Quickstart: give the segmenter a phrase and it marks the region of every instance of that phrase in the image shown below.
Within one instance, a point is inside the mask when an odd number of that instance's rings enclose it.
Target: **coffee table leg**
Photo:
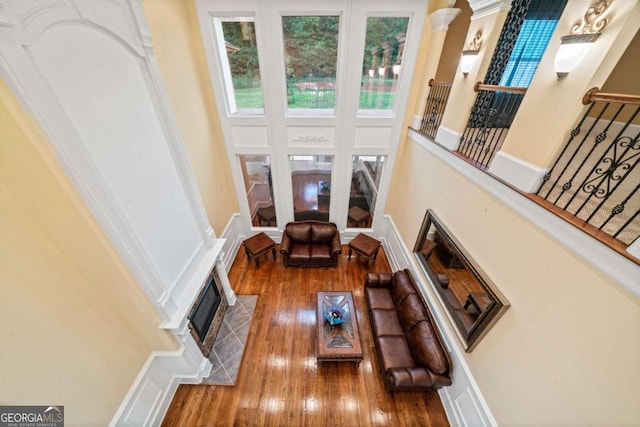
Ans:
[[[353,249],[349,248],[348,253],[348,260],[350,260],[352,255],[352,250]]]
[[[274,261],[276,260],[276,252],[275,248],[272,248],[272,253]]]

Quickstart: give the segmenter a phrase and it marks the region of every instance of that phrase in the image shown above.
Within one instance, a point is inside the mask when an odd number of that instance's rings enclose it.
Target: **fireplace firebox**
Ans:
[[[217,334],[219,330],[228,305],[222,288],[221,281],[215,267],[214,267],[195,301],[188,318],[189,318],[189,328],[194,339],[199,346],[204,356],[208,358],[210,354]]]

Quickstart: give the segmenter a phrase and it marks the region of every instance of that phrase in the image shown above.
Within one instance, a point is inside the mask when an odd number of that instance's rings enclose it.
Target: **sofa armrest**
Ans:
[[[419,367],[412,368],[393,368],[388,370],[386,374],[388,382],[392,389],[415,389],[436,388],[451,385],[451,380],[444,376],[434,374],[425,368]]]
[[[333,237],[331,243],[331,255],[334,256],[338,254],[341,254],[342,250],[341,249],[341,244],[340,240],[339,233],[337,230],[336,233]]]
[[[286,231],[284,232],[283,233],[282,238],[280,246],[280,252],[283,254],[289,255],[291,248],[291,240]]]
[[[393,279],[392,273],[367,273],[365,276],[365,286],[372,287],[390,287]]]

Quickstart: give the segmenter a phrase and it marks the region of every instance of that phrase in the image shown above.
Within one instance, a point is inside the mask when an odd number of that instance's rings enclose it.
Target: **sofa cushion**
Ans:
[[[289,257],[292,259],[310,259],[310,245],[307,244],[293,243],[290,250]]]
[[[410,277],[407,272],[403,270],[395,273],[392,284],[392,295],[394,303],[397,306],[407,295],[412,294],[416,292],[412,281]]]
[[[408,332],[406,337],[408,344],[412,350],[413,356],[418,364],[422,366],[427,366],[433,372],[439,374],[446,374],[448,370],[448,361],[436,336],[431,324],[427,321],[422,321],[416,325]]]
[[[397,307],[398,311],[398,316],[403,329],[405,332],[409,332],[416,324],[426,319],[427,315],[422,301],[419,295],[415,294],[410,294],[400,302]]]
[[[331,259],[331,249],[328,245],[324,244],[310,244],[310,257],[317,259],[323,258],[321,259]]]
[[[337,232],[337,228],[331,223],[325,224],[314,224],[311,228],[311,243],[329,243]]]
[[[390,335],[405,335],[400,323],[397,312],[398,311],[391,309],[372,309],[370,313],[375,335],[377,336]]]
[[[412,368],[408,369],[395,369],[389,372],[395,386],[399,388],[430,387],[433,383],[432,379],[426,369],[422,368]]]
[[[298,224],[291,224],[287,226],[286,231],[290,238],[293,242],[304,243],[310,243],[310,238],[311,224],[305,223],[300,223]]]
[[[391,295],[390,289],[386,288],[366,287],[365,292],[369,303],[370,309],[395,309]]]
[[[399,368],[416,367],[416,364],[412,355],[406,339],[404,335],[400,336],[392,336],[389,335],[376,337],[376,345],[379,350],[380,362],[384,372],[392,368]]]

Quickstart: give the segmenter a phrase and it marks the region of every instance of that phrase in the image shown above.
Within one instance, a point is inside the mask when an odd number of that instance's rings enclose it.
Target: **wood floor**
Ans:
[[[384,390],[374,352],[371,332],[362,289],[364,276],[367,271],[377,272],[390,271],[384,252],[380,251],[377,260],[367,269],[362,261],[352,257],[352,261],[347,261],[347,248],[343,245],[343,252],[337,268],[284,268],[279,253],[277,261],[264,258],[257,270],[254,263],[249,263],[243,251],[240,251],[228,276],[237,295],[255,294],[259,296],[236,386],[180,385],[164,419],[163,426],[419,426],[449,426],[438,392],[401,392],[389,393]],[[315,356],[316,291],[352,290],[362,339],[364,359],[358,368],[353,363],[324,363],[318,367]]]

